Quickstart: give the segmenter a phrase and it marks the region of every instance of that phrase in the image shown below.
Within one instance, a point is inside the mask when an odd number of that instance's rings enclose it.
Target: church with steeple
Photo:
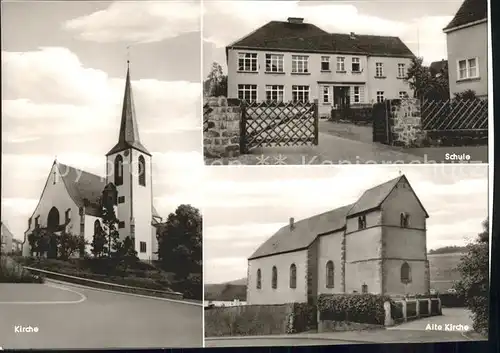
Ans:
[[[118,141],[109,151],[106,156],[106,176],[96,175],[59,162],[54,161],[37,206],[28,221],[28,228],[25,233],[23,247],[23,256],[29,256],[31,252],[28,237],[36,228],[42,228],[56,234],[64,231],[83,236],[89,244],[92,242],[94,234],[104,226],[101,218],[101,199],[104,190],[111,191],[118,221],[117,228],[122,240],[129,236],[133,239],[138,256],[142,260],[155,260],[157,248],[156,230],[162,220],[153,205],[152,180],[152,155],[142,143],[139,136],[139,128],[134,106],[129,67],[127,69],[125,87]],[[86,252],[90,251],[89,245]]]

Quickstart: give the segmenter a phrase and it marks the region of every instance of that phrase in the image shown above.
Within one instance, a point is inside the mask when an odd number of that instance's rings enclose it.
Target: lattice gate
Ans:
[[[300,102],[278,103],[274,102],[250,103],[242,103],[241,108],[242,112],[240,146],[241,153],[248,153],[253,149],[259,147],[278,147],[287,146],[318,145],[318,100],[312,102]]]

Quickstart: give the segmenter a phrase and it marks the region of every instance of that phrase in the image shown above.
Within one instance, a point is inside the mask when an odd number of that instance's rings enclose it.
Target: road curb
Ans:
[[[195,306],[203,307],[203,303],[190,302],[188,301],[178,300],[166,298],[151,296],[140,294],[125,292],[99,288],[64,281],[47,278],[46,277],[46,281],[49,282],[56,283],[64,285],[78,287],[98,291],[110,293],[117,294],[132,296],[169,302]]]

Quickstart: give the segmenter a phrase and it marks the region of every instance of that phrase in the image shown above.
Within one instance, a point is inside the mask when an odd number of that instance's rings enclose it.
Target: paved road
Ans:
[[[78,348],[82,349],[103,348],[154,348],[167,347],[171,348],[202,347],[202,331],[203,306],[99,290],[77,285],[48,282],[44,284],[0,284],[0,347],[15,349],[67,349]],[[16,333],[17,325],[37,327],[39,332],[23,333]]]
[[[377,343],[421,343],[455,341],[465,341],[483,339],[472,333],[453,331],[446,331],[445,325],[448,324],[459,325],[459,324],[472,326],[472,322],[468,311],[463,309],[443,309],[443,316],[438,316],[430,318],[418,320],[406,323],[388,329],[352,332],[342,332],[299,334],[293,335],[250,337],[206,338],[206,347],[235,347],[250,346],[319,345],[333,345],[354,344]],[[441,330],[427,330],[426,328],[429,323],[443,326]]]

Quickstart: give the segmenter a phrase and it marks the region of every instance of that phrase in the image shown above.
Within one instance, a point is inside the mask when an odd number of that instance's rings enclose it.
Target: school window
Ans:
[[[328,86],[324,86],[323,89],[323,103],[330,103],[330,87]]]
[[[383,63],[378,62],[377,64],[376,62],[376,77],[383,77]]]
[[[238,71],[256,72],[258,71],[257,58],[257,53],[239,53],[238,60]]]
[[[304,103],[309,102],[309,86],[299,86],[294,85],[293,87],[292,85],[292,100],[295,102],[300,102]]]
[[[458,63],[458,75],[459,79],[477,78],[479,75],[478,67],[476,58],[470,58],[472,59],[460,60]]]
[[[141,253],[145,253],[146,251],[146,242],[142,242],[141,240],[140,245],[140,251]]]
[[[123,196],[119,196],[118,199],[118,203],[124,203],[125,201],[125,197]]]
[[[361,99],[360,94],[360,87],[358,86],[354,86],[353,89],[353,102],[356,103],[360,103]]]
[[[278,102],[282,102],[284,99],[284,86],[282,85],[266,85],[266,101]]]
[[[358,230],[361,230],[366,228],[366,215],[363,215],[358,217]]]
[[[283,55],[279,54],[266,54],[266,72],[275,72],[279,73],[284,72],[284,60]]]
[[[398,63],[398,78],[404,78],[406,75],[406,67],[404,63]]]
[[[328,56],[322,56],[321,59],[321,71],[330,71],[330,57]]]
[[[337,66],[336,70],[340,72],[344,72],[345,70],[345,57],[337,57]]]
[[[408,95],[406,91],[400,91],[399,94],[399,98],[401,99],[408,98]]]
[[[377,91],[376,95],[377,103],[382,103],[384,100],[384,92],[382,91]]]
[[[309,72],[308,67],[308,56],[300,55],[292,55],[292,73],[307,73]]]
[[[124,221],[120,221],[118,224],[118,228],[121,228],[119,229],[125,228],[125,222]]]
[[[352,60],[352,69],[351,67],[352,72],[359,72],[361,71],[360,58],[356,57],[353,57]]]
[[[241,100],[248,102],[255,102],[257,99],[257,85],[243,84],[242,85],[238,85],[238,98]]]

